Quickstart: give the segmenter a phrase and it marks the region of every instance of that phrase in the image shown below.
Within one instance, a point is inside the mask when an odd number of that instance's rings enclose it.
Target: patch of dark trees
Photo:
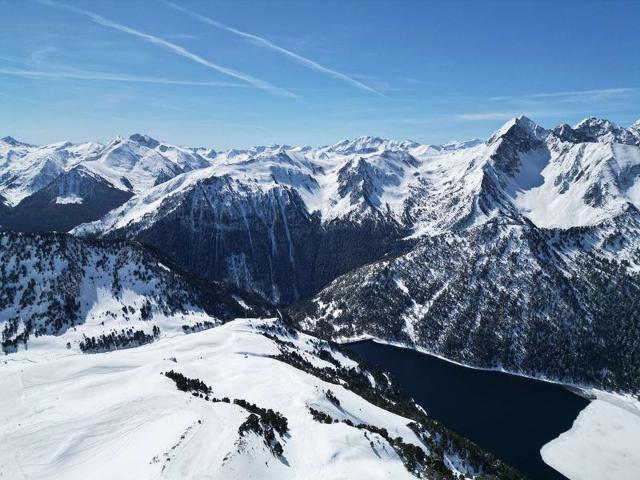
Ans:
[[[24,328],[20,334],[17,333],[19,326],[19,321],[16,319],[11,319],[6,322],[2,333],[2,340],[1,344],[2,350],[5,354],[13,353],[17,351],[19,345],[23,345],[26,349],[27,342],[30,336],[33,332],[33,326],[31,321],[27,320],[24,324]]]
[[[134,330],[132,327],[127,330],[123,329],[119,332],[113,331],[107,334],[103,334],[97,337],[84,337],[79,346],[83,353],[96,353],[135,347],[152,342],[160,336],[160,328],[154,325],[152,329],[152,334],[148,334],[142,330]]]
[[[205,330],[210,329],[216,326],[215,322],[205,321],[203,322],[198,322],[193,325],[182,325],[183,332],[187,334],[199,332]]]

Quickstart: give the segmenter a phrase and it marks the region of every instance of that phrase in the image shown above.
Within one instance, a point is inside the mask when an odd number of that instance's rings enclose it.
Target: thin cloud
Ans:
[[[640,92],[640,88],[609,88],[607,89],[600,89],[576,91],[553,92],[529,94],[514,96],[499,96],[490,98],[490,100],[500,101],[509,100],[552,99],[562,98],[577,99],[585,98],[586,99],[600,98],[602,99],[626,95]]]
[[[322,73],[333,78],[344,81],[363,90],[380,95],[381,93],[369,86],[343,73],[328,68],[310,59],[300,55],[273,43],[266,39],[257,35],[242,31],[219,22],[209,17],[194,12],[174,3],[164,0],[160,0],[166,5],[212,26],[229,32],[249,40],[260,46],[274,51],[293,59],[303,65],[309,68]]]
[[[24,66],[31,67],[32,65],[28,62],[22,59],[1,55],[0,56],[0,61],[12,63]]]
[[[587,110],[566,110],[562,109],[558,110],[532,110],[505,112],[489,112],[467,113],[458,114],[448,117],[456,120],[471,121],[494,121],[496,120],[505,121],[524,114],[528,117],[534,119],[538,118],[551,119],[574,117],[584,117],[596,115],[617,114],[627,114],[634,111],[627,109],[612,108],[596,109],[590,108]]]
[[[0,92],[0,96],[7,98],[8,98],[13,101],[17,100],[26,103],[37,105],[39,103],[32,99],[24,97],[13,95],[15,94],[8,94],[4,92]]]
[[[126,82],[131,83],[147,83],[169,85],[181,85],[194,86],[217,87],[248,88],[248,86],[243,84],[224,82],[202,81],[177,80],[152,77],[147,77],[113,74],[109,74],[94,72],[67,72],[45,71],[10,69],[0,68],[0,75],[7,75],[24,77],[47,78],[55,78],[76,80]]]
[[[521,114],[517,112],[482,112],[480,113],[467,113],[455,115],[456,119],[468,121],[481,121],[504,120],[508,120]]]
[[[42,48],[35,50],[31,53],[29,57],[30,59],[30,63],[34,65],[42,65],[45,59],[49,54],[57,51],[56,47],[51,46],[47,46]]]
[[[265,81],[210,61],[180,46],[161,38],[123,25],[89,11],[62,3],[55,2],[51,0],[35,0],[39,3],[47,6],[61,8],[89,18],[95,23],[142,39],[150,43],[161,47],[178,55],[214,70],[247,83],[256,88],[271,92],[275,94],[292,98],[299,98],[294,93],[277,87]]]

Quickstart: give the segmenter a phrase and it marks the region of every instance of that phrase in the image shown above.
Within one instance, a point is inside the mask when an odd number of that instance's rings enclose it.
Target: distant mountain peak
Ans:
[[[21,142],[10,136],[6,136],[2,138],[1,137],[0,141],[8,145],[14,146],[15,147],[22,146],[27,147],[31,147],[32,145],[22,142]]]
[[[351,140],[346,139],[331,146],[329,150],[347,153],[366,153],[376,151],[382,144],[390,142],[379,137],[363,135]]]
[[[594,128],[592,127],[604,128],[609,129],[618,128],[614,123],[606,119],[602,119],[592,116],[584,119],[574,126],[574,129],[586,128],[589,127]]]
[[[413,148],[420,145],[416,142],[409,140],[401,141],[391,140],[375,136],[363,135],[350,140],[347,139],[329,146],[323,147],[326,151],[347,154],[363,154],[372,153],[383,150],[396,150]]]
[[[156,140],[148,135],[144,134],[134,133],[129,138],[129,140],[146,147],[151,149],[155,148],[160,145],[160,142]]]
[[[1,139],[0,140],[2,140],[2,142],[9,144],[16,144],[18,143],[17,140],[10,136],[6,136]]]
[[[619,143],[633,145],[640,145],[640,140],[637,128],[633,125],[628,129],[623,128],[608,120],[594,117],[587,117],[573,127],[567,125],[563,125],[554,129],[554,133],[563,140],[572,142],[585,143],[592,143],[596,142],[609,143]]]
[[[444,150],[456,150],[473,147],[483,143],[483,141],[478,139],[474,139],[466,141],[452,140],[440,146]]]

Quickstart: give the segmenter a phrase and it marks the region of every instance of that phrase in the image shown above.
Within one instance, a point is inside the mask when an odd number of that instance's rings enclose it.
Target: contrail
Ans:
[[[244,84],[224,82],[177,80],[153,77],[134,76],[117,74],[80,71],[69,72],[10,69],[0,68],[0,75],[6,75],[28,77],[36,77],[87,80],[139,83],[147,83],[173,85],[204,86],[228,87],[237,88],[246,88],[250,87]]]
[[[223,66],[210,61],[180,46],[156,36],[128,27],[89,11],[51,0],[36,0],[37,2],[47,6],[61,8],[87,17],[97,24],[120,31],[139,38],[212,69],[245,82],[256,88],[268,91],[275,94],[292,98],[298,98],[298,96],[291,92],[277,87],[267,82],[243,73]]]
[[[380,95],[380,93],[367,85],[340,72],[325,67],[314,61],[277,45],[262,37],[230,27],[213,19],[189,10],[181,6],[166,0],[160,0],[166,5],[199,20],[215,27],[229,32],[247,39],[261,46],[272,50],[291,58],[305,66],[329,76],[349,83],[363,90]]]

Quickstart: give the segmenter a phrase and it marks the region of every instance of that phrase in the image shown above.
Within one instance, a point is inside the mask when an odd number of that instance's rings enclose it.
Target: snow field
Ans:
[[[180,335],[137,348],[98,354],[65,353],[57,349],[46,354],[47,344],[33,345],[29,351],[21,351],[0,363],[0,444],[0,477],[16,479],[157,478],[195,479],[298,478],[334,479],[343,478],[412,478],[391,446],[381,436],[342,424],[320,424],[313,420],[306,406],[326,412],[336,418],[372,424],[389,429],[391,437],[400,436],[407,442],[421,444],[412,431],[406,427],[408,420],[374,406],[340,386],[328,383],[267,356],[278,353],[277,344],[255,331],[264,320],[237,320],[219,327],[189,335]],[[255,434],[238,437],[238,427],[249,415],[243,408],[232,404],[208,402],[176,389],[175,384],[161,373],[172,369],[192,378],[199,378],[212,387],[214,396],[244,399],[259,406],[281,412],[289,421],[289,433],[281,442],[284,448],[283,460],[275,458]],[[302,350],[311,351],[309,337],[301,335],[295,342]],[[337,407],[328,401],[324,393],[330,388],[342,403]],[[319,366],[327,363],[316,358]]]

